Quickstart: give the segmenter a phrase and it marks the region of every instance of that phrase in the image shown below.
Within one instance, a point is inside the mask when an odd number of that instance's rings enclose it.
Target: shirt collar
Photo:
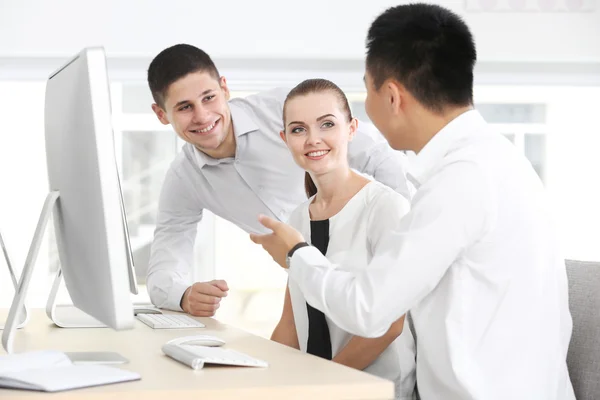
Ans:
[[[486,125],[485,121],[478,111],[474,110],[470,110],[460,115],[451,121],[436,134],[432,138],[410,163],[407,175],[409,179],[415,186],[418,189],[420,185],[424,183],[444,156],[459,145],[461,140],[475,133],[481,133],[483,129]]]
[[[246,111],[240,106],[232,102],[229,102],[230,111],[233,124],[234,134],[236,137],[236,156],[239,156],[240,152],[240,137],[259,129],[256,123]],[[215,165],[232,162],[234,158],[215,159],[199,150],[194,146],[192,146],[194,151],[194,156],[199,167],[202,168],[206,165]]]
[[[258,126],[249,114],[239,105],[234,102],[229,102],[230,111],[233,122],[234,130],[236,137],[240,137],[250,132],[256,131],[259,129]]]

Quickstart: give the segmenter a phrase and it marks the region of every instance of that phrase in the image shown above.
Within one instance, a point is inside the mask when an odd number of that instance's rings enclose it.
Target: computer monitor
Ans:
[[[134,318],[130,291],[136,292],[135,278],[116,161],[111,115],[110,95],[105,54],[103,48],[86,48],[47,79],[45,106],[45,136],[50,192],[44,205],[19,283],[19,290],[13,301],[2,340],[6,352],[12,352],[12,340],[17,310],[21,309],[48,218],[53,213],[60,264],[66,287],[75,306],[99,321],[116,330],[133,328]]]

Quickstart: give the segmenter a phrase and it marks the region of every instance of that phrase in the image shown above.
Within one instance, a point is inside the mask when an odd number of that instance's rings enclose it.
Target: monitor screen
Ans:
[[[124,208],[115,155],[114,138],[112,126],[110,95],[105,54],[103,48],[87,48],[48,78],[45,101],[45,137],[50,191],[59,191],[59,196],[53,214],[61,267],[66,286],[74,305],[113,329],[124,329],[133,327],[133,316],[130,292],[136,290]]]

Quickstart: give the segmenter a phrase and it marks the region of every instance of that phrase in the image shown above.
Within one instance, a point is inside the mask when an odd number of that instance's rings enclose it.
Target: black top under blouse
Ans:
[[[332,351],[329,328],[324,313],[314,308],[307,303],[308,321],[309,333],[308,331],[307,353],[312,354],[330,360],[332,359]],[[310,221],[311,227],[311,244],[319,250],[324,255],[326,255],[329,239],[329,219],[317,221]]]

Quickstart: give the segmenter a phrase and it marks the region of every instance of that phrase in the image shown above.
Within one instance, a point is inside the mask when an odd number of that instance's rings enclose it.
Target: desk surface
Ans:
[[[304,353],[221,323],[211,318],[199,318],[207,327],[197,329],[153,330],[137,320],[133,330],[117,332],[107,328],[67,329],[55,327],[42,310],[35,309],[32,313],[29,323],[15,334],[14,347],[16,351],[51,349],[63,351],[116,351],[131,361],[118,367],[141,373],[142,380],[138,381],[63,392],[53,394],[0,389],[0,398],[18,399],[44,396],[53,399],[168,399],[166,395],[174,395],[173,399],[297,399],[389,399],[395,396],[392,382],[331,362]],[[240,351],[269,362],[269,368],[257,368],[209,366],[196,371],[164,355],[161,350],[162,345],[170,339],[195,334],[205,334],[217,336],[227,341],[225,347]],[[4,322],[8,310],[0,310],[0,318]],[[0,345],[0,355],[5,353]]]

